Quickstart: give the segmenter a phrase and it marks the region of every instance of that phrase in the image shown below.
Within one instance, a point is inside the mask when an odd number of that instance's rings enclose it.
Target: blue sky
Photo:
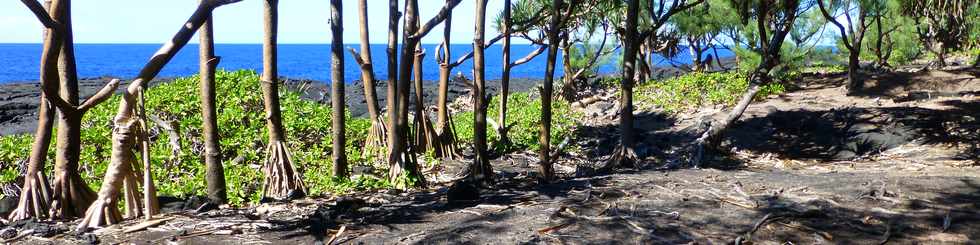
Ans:
[[[198,0],[96,0],[92,1],[74,1],[72,6],[75,43],[160,43],[170,38],[197,6]],[[279,43],[329,43],[331,36],[328,23],[329,15],[329,0],[280,0]],[[245,0],[238,3],[221,7],[215,11],[215,43],[261,43],[262,33],[262,0]],[[0,2],[0,33],[0,43],[36,43],[41,41],[41,26],[33,15],[20,1],[6,0]],[[452,43],[472,43],[475,7],[473,1],[464,0],[454,10]],[[388,0],[368,0],[368,14],[371,43],[387,43]],[[344,43],[359,43],[357,1],[343,1]],[[443,4],[444,0],[419,0],[420,10],[423,22],[435,15]],[[487,40],[497,34],[491,27],[491,21],[503,8],[503,0],[489,0],[487,8]],[[441,43],[442,24],[423,39],[423,43]],[[193,38],[191,42],[197,42],[197,38]]]

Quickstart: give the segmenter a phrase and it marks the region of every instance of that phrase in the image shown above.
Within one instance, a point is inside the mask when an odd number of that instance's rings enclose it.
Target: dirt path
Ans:
[[[980,145],[980,100],[974,95],[980,88],[975,71],[895,75],[885,78],[873,77],[868,87],[875,88],[877,79],[909,78],[904,85],[856,97],[842,97],[841,75],[813,77],[802,81],[800,88],[751,106],[725,144],[732,152],[714,156],[705,169],[657,170],[656,166],[670,163],[690,135],[683,131],[703,117],[717,116],[718,109],[707,108],[675,118],[651,111],[639,111],[640,144],[648,169],[579,178],[581,167],[605,160],[616,139],[613,109],[596,110],[580,128],[576,144],[586,151],[564,154],[557,170],[567,177],[556,183],[540,186],[534,180],[535,160],[530,153],[512,153],[493,161],[500,183],[495,188],[483,191],[480,203],[447,203],[445,184],[420,192],[381,191],[338,197],[304,200],[287,204],[264,204],[253,208],[210,211],[199,214],[189,211],[168,214],[173,220],[144,231],[125,233],[120,231],[141,221],[131,221],[99,232],[98,239],[104,243],[177,241],[188,244],[310,244],[329,240],[343,227],[336,240],[343,243],[386,244],[651,244],[729,244],[737,241],[764,244],[881,244],[938,243],[965,244],[980,240]],[[21,241],[42,245],[46,241],[30,236]],[[447,162],[448,173],[457,170],[463,163]],[[86,241],[80,237],[66,235],[59,241]]]

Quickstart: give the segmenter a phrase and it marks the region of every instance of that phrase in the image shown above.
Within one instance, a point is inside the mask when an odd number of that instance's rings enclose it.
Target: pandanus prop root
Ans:
[[[122,216],[117,208],[119,195],[124,186],[125,188],[124,198],[126,202],[127,218],[137,216],[142,212],[148,219],[159,212],[150,169],[148,155],[148,141],[145,133],[146,131],[142,99],[142,88],[131,86],[123,96],[117,115],[114,119],[113,140],[110,164],[107,170],[96,200],[87,210],[84,217],[78,226],[78,230],[83,231],[91,227],[102,227],[117,223],[122,220]],[[144,200],[142,207],[138,200],[137,193],[139,178],[134,169],[136,158],[134,152],[138,140],[140,143],[144,168]],[[135,118],[136,114],[142,118]]]

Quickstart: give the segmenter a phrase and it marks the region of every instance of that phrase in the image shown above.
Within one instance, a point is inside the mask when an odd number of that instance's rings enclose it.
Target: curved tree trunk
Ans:
[[[332,49],[331,60],[332,94],[331,98],[333,110],[332,117],[333,145],[332,144],[334,166],[333,173],[334,177],[345,178],[348,176],[347,171],[347,159],[345,151],[346,141],[345,128],[344,77],[343,46],[343,30],[342,7],[341,0],[331,0],[331,24],[332,38],[331,45]]]
[[[147,144],[145,132],[141,126],[145,126],[145,120],[135,118],[144,117],[142,95],[147,85],[190,39],[196,31],[207,19],[213,9],[219,6],[240,1],[241,0],[206,0],[201,2],[197,9],[170,41],[162,46],[143,67],[136,79],[132,81],[124,92],[114,120],[112,155],[98,197],[85,213],[85,217],[78,224],[77,231],[85,231],[91,227],[100,227],[116,223],[122,218],[117,208],[120,191],[126,179],[135,174],[132,167],[136,161],[133,151],[136,147],[136,141],[142,138],[144,163],[147,163]],[[152,188],[152,176],[148,175],[144,177],[144,187],[149,188],[144,194],[148,214],[153,214],[155,195]],[[115,88],[103,89],[94,98],[103,93],[111,95]],[[147,174],[150,166],[146,165],[144,170]],[[88,104],[87,100],[83,108]]]
[[[39,106],[38,124],[35,134],[27,171],[24,176],[24,184],[21,190],[17,208],[9,215],[9,220],[14,221],[33,218],[42,219],[47,217],[51,202],[51,188],[43,171],[51,138],[51,132],[53,124],[54,114],[54,109],[47,102],[42,94]]]
[[[213,37],[213,19],[210,15],[206,21],[199,29],[199,36],[200,40],[199,49],[199,58],[200,94],[205,154],[207,193],[209,201],[214,204],[223,204],[227,202],[227,192],[224,173],[221,158],[220,141],[217,120],[217,114],[215,100],[216,98],[215,71],[220,59],[215,57]]]
[[[541,95],[542,106],[541,123],[542,128],[539,134],[539,145],[540,143],[539,156],[540,160],[539,165],[539,180],[543,182],[551,182],[554,178],[554,172],[551,160],[550,147],[550,141],[552,112],[551,101],[552,103],[554,75],[559,41],[559,32],[558,28],[561,16],[560,8],[563,5],[562,0],[554,0],[552,6],[552,17],[549,25],[550,27],[547,34],[549,42],[549,47],[547,59],[546,68]]]
[[[48,216],[51,200],[51,188],[47,178],[44,173],[44,168],[47,158],[48,149],[50,145],[53,123],[55,112],[55,108],[47,102],[44,93],[41,94],[38,109],[38,123],[33,140],[32,147],[27,170],[24,174],[24,181],[19,198],[17,207],[8,216],[8,220],[15,221],[34,218],[42,219]],[[44,28],[43,47],[50,47],[51,43],[47,36],[52,34],[47,28]],[[48,77],[41,75],[41,84],[45,83],[56,84],[59,82],[52,80],[58,77]],[[44,14],[50,16],[48,13],[51,4],[50,0],[44,3]],[[44,81],[48,79],[53,81]]]
[[[278,87],[279,83],[277,69],[277,54],[278,0],[264,0],[264,27],[265,37],[263,41],[263,72],[261,80],[269,141],[266,152],[267,156],[264,168],[265,179],[264,184],[264,197],[278,199],[290,199],[305,196],[306,192],[301,175],[293,165],[291,155],[286,143],[286,133],[282,121]]]

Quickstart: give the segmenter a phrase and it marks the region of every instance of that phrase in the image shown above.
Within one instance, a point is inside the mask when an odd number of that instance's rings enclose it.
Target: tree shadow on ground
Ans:
[[[785,158],[796,159],[849,160],[857,157],[871,155],[909,143],[929,145],[934,144],[967,144],[969,149],[960,153],[958,157],[967,158],[976,158],[975,145],[980,139],[976,132],[980,131],[980,121],[976,117],[980,112],[980,102],[967,102],[956,100],[945,103],[952,108],[941,110],[911,107],[850,108],[813,111],[809,110],[777,111],[761,117],[750,118],[739,122],[729,132],[727,138],[732,146],[753,151],[774,153]]]

